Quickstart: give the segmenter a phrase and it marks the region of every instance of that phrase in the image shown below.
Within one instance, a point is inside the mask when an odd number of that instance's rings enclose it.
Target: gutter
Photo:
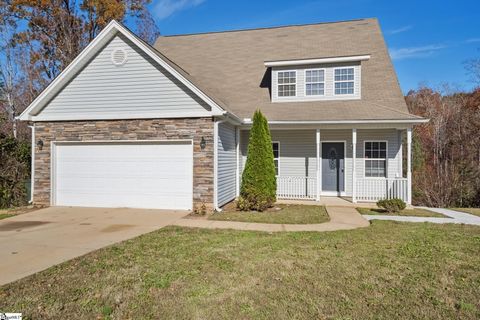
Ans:
[[[422,119],[399,120],[395,119],[387,120],[325,120],[315,121],[305,120],[292,121],[288,120],[284,121],[282,120],[278,120],[268,121],[269,124],[295,124],[293,125],[302,124],[364,124],[387,123],[391,123],[395,124],[400,123],[425,123],[429,121],[429,119],[421,118]],[[245,118],[242,123],[248,125],[254,122],[249,118]]]
[[[224,111],[222,115],[219,118],[225,121],[229,121],[231,123],[235,125],[239,125],[244,124],[243,120],[232,113],[227,111]]]

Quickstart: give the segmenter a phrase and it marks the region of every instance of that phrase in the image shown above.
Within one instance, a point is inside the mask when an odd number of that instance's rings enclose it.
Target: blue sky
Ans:
[[[480,58],[480,0],[439,0],[435,1],[409,0],[398,1],[392,0],[334,0],[308,1],[274,0],[241,1],[223,0],[154,0],[150,7],[162,34],[166,35],[265,27],[375,17],[379,20],[398,75],[402,89],[405,93],[421,84],[426,84],[437,88],[446,83],[458,89],[470,90],[473,86],[462,63],[469,58]]]

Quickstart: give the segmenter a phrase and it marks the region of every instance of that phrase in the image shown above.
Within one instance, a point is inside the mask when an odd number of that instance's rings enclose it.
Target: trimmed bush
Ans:
[[[389,213],[397,213],[405,209],[406,208],[406,204],[403,200],[396,198],[392,198],[394,199],[388,199],[380,200],[377,202],[377,206],[384,209]]]
[[[246,163],[242,176],[242,181],[240,193],[240,197],[236,205],[240,210],[247,211],[253,210],[258,211],[263,211],[272,206],[276,200],[276,178],[271,137],[267,120],[259,110],[254,113],[252,126],[250,133]]]

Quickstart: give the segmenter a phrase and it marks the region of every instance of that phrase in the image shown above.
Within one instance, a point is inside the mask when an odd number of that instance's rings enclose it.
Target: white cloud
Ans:
[[[388,30],[387,29],[386,34],[391,35],[402,33],[408,31],[412,29],[414,27],[411,25],[408,25],[401,27],[397,29]]]
[[[205,0],[160,0],[154,7],[154,14],[157,18],[161,20],[166,18],[170,16],[179,11],[198,6],[198,5],[202,4]]]
[[[467,43],[475,43],[480,42],[480,38],[469,38],[471,39],[467,39],[466,42]]]
[[[397,48],[393,48],[389,50],[390,56],[393,60],[398,60],[412,58],[427,57],[431,55],[435,52],[442,49],[446,48],[448,46],[439,44],[429,45],[415,47]]]

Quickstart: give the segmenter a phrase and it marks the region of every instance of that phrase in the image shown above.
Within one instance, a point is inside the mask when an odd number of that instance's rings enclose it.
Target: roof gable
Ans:
[[[99,111],[92,109],[86,109],[74,114],[66,114],[47,112],[43,116],[42,111],[53,101],[52,110],[60,108],[55,99],[59,97],[65,99],[64,90],[68,91],[72,88],[71,94],[78,95],[85,97],[95,91],[87,92],[76,91],[78,87],[76,77],[83,71],[89,69],[89,67],[100,68],[96,63],[92,63],[99,55],[104,58],[108,53],[102,51],[116,39],[121,39],[131,51],[134,57],[142,56],[150,65],[150,71],[156,65],[159,77],[170,80],[170,90],[175,90],[171,85],[172,83],[185,94],[181,97],[185,100],[185,95],[189,95],[191,106],[194,100],[200,108],[188,113],[176,112],[170,113],[170,117],[195,116],[212,116],[225,114],[224,110],[214,101],[194,84],[191,80],[186,78],[179,70],[173,67],[171,62],[167,62],[164,57],[117,22],[113,20],[72,62],[30,105],[19,117],[20,120],[44,121],[49,120],[61,120],[125,118],[158,117],[169,117],[164,113],[146,112],[142,115],[138,108],[133,112],[127,112],[123,115],[116,113],[116,116],[90,111]],[[98,103],[89,107],[98,109],[106,106]],[[162,103],[152,98],[149,103],[157,105]],[[68,98],[63,101],[65,107],[68,102]],[[140,76],[141,81],[149,80]],[[96,70],[88,70],[92,75]],[[96,97],[102,99],[101,95]]]

